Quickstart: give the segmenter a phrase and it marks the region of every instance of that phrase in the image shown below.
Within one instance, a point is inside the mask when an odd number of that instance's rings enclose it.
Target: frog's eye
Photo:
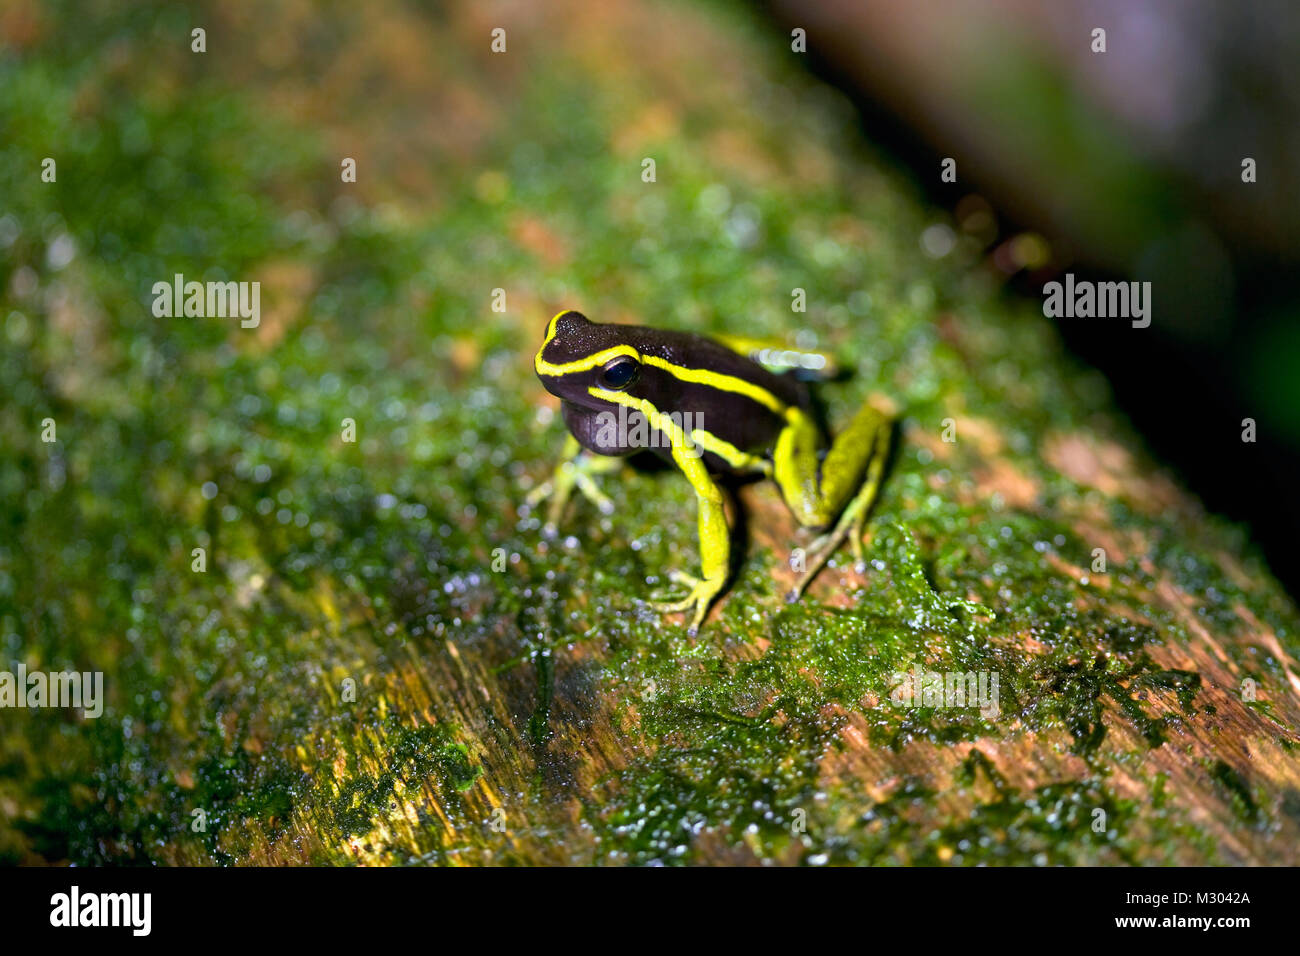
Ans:
[[[605,365],[600,376],[601,384],[611,389],[620,390],[624,389],[631,385],[636,378],[640,365],[634,358],[623,356],[611,361]]]

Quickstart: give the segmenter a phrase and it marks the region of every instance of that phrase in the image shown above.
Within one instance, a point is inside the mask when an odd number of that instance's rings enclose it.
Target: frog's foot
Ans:
[[[524,500],[530,511],[535,509],[544,501],[549,499],[546,521],[543,528],[544,536],[553,537],[557,534],[558,525],[574,488],[597,507],[602,514],[611,515],[615,509],[613,501],[601,491],[592,478],[592,473],[601,473],[613,470],[621,464],[621,460],[613,459],[611,464],[605,461],[594,464],[588,459],[579,458],[562,462],[556,469],[553,476],[531,490]]]
[[[532,489],[525,498],[525,503],[530,513],[538,508],[543,501],[549,500],[547,515],[542,531],[544,536],[550,538],[555,537],[558,531],[558,525],[575,483],[572,479],[565,481],[561,476],[558,468],[555,475]]]
[[[701,579],[681,571],[669,571],[668,576],[673,582],[686,585],[691,590],[687,597],[678,601],[668,602],[650,602],[651,606],[662,613],[673,613],[693,611],[688,628],[688,634],[693,637],[698,633],[699,628],[713,601],[722,589],[724,583],[722,579]]]
[[[807,550],[806,571],[787,595],[787,600],[792,603],[798,601],[812,580],[846,539],[850,537],[857,571],[862,572],[867,567],[863,542],[866,524],[878,487],[884,459],[883,453],[872,460],[866,483],[840,516],[832,529],[816,538]]]
[[[820,535],[806,549],[805,571],[787,594],[787,601],[793,603],[798,601],[813,579],[848,537],[851,541],[856,569],[861,573],[866,567],[863,539],[867,514],[867,509],[848,509],[831,530]]]
[[[792,588],[786,595],[787,602],[792,603],[797,602],[812,581],[843,542],[850,529],[837,526],[835,530],[821,535],[813,541],[805,551],[805,569]]]

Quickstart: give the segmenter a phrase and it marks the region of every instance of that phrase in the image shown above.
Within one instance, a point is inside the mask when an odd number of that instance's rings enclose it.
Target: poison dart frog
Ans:
[[[729,574],[730,535],[716,474],[762,475],[772,479],[800,526],[825,532],[810,546],[805,571],[788,596],[794,602],[848,535],[859,565],[863,562],[862,537],[869,511],[878,493],[889,451],[892,421],[865,403],[828,447],[813,417],[805,375],[779,370],[781,353],[765,352],[742,340],[720,340],[688,332],[593,322],[577,311],[562,311],[551,319],[533,365],[545,389],[560,398],[563,419],[569,431],[561,462],[550,479],[533,489],[526,501],[531,508],[550,498],[547,529],[552,534],[575,487],[606,514],[613,512],[613,502],[599,490],[593,476],[618,470],[625,456],[648,449],[677,465],[697,495],[701,577],[671,570],[668,578],[690,589],[682,600],[654,604],[660,611],[688,613],[690,634],[695,635]],[[799,367],[824,365],[825,358],[814,353],[785,352]]]

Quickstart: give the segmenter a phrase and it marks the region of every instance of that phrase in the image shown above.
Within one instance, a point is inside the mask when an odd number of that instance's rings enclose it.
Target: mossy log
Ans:
[[[105,672],[105,712],[6,711],[0,755],[0,852],[8,861],[208,863],[1300,863],[1300,617],[1239,530],[1214,517],[1143,451],[1097,374],[1071,361],[1042,311],[1002,294],[985,248],[961,232],[937,259],[918,240],[944,217],[863,143],[849,108],[802,72],[797,53],[738,7],[631,1],[608,4],[455,4],[436,15],[396,2],[350,7],[206,5],[198,16],[160,4],[8,4],[0,69],[2,256],[0,639],[10,662]],[[868,568],[837,559],[800,604],[786,605],[792,551],[805,543],[770,485],[736,489],[736,580],[697,638],[645,606],[669,569],[697,562],[693,495],[671,471],[633,470],[605,482],[615,514],[577,504],[552,542],[519,502],[553,465],[563,429],[530,364],[549,315],[575,306],[597,319],[766,336],[833,350],[853,376],[820,390],[832,425],[867,397],[899,416],[899,447],[869,527]],[[150,288],[174,276],[261,281],[261,323],[151,315]],[[900,674],[997,676],[997,708],[903,701]],[[207,23],[207,53],[191,52],[191,21]],[[39,181],[44,156],[58,157],[57,182]]]

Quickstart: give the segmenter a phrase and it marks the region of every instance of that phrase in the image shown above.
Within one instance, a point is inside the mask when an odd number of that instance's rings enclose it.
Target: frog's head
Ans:
[[[550,320],[543,343],[535,357],[535,370],[546,389],[563,400],[584,407],[598,409],[611,408],[611,402],[598,393],[624,392],[634,385],[640,376],[642,361],[637,349],[628,343],[623,326],[594,323],[577,311],[562,311]]]

